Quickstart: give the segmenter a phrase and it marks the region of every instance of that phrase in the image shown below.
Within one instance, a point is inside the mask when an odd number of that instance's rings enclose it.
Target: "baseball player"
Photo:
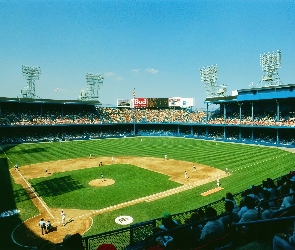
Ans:
[[[46,230],[45,232],[46,234],[49,233],[52,227],[51,222],[50,224],[50,220],[47,220],[45,224]]]
[[[65,226],[66,215],[62,209],[61,215],[62,219],[62,226]]]
[[[101,178],[103,183],[105,180],[104,175],[101,173]]]
[[[185,171],[185,179],[188,179],[189,178],[188,175],[187,171]]]
[[[39,227],[40,225],[42,235],[44,235],[44,232],[46,232],[46,227],[44,219],[42,218],[39,223]]]

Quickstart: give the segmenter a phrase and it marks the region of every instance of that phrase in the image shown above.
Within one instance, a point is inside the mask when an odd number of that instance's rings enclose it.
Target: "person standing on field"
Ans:
[[[104,175],[101,173],[101,178],[103,183],[105,180]]]
[[[65,224],[66,216],[66,215],[64,211],[62,210],[61,214],[62,220],[62,226],[65,226],[66,222]]]
[[[46,227],[44,219],[42,218],[39,223],[39,227],[40,225],[42,235],[44,235],[44,232],[46,232]]]
[[[185,171],[185,179],[188,179],[189,178],[188,175],[187,171]]]

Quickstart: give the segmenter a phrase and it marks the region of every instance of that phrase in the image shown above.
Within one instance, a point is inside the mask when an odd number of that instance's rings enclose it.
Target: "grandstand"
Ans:
[[[292,148],[295,146],[294,126],[295,114],[295,94],[293,90],[295,85],[272,86],[238,90],[238,95],[232,96],[223,96],[206,98],[207,110],[194,110],[190,107],[113,107],[104,107],[98,102],[90,102],[22,99],[0,98],[0,139],[1,147],[9,149],[13,145],[25,143],[80,141],[87,141],[91,139],[118,138],[145,136],[177,137],[186,138],[250,144]],[[294,207],[287,208],[271,219],[230,225],[225,237],[217,241],[196,243],[187,246],[181,240],[176,249],[213,249],[223,246],[234,249],[250,242],[254,242],[264,244],[265,249],[270,249],[274,234],[284,230],[282,226],[285,220],[294,221]],[[82,242],[85,249],[95,249],[101,244],[111,243],[118,249],[150,249],[156,238],[164,233],[153,234],[153,228],[161,226],[162,218],[155,218],[150,220],[119,229],[91,235],[83,236]],[[204,210],[210,206],[217,210],[219,218],[223,216],[224,201],[221,197],[213,202],[183,212],[172,214],[173,219],[178,221],[181,226],[168,232],[172,235],[181,235],[192,227],[195,231],[197,223],[205,224],[209,219],[203,219],[196,222],[187,222],[191,215],[200,209]],[[283,174],[273,176],[277,187],[284,181],[291,185],[290,180],[294,173],[290,169]],[[278,192],[272,200],[277,208],[283,199],[289,195]],[[234,194],[235,201],[239,205],[249,190],[244,190]],[[211,103],[220,106],[213,112],[208,110]],[[253,229],[240,235],[243,226]],[[54,245],[55,249],[63,249],[63,243]],[[259,216],[261,220],[261,204],[257,202]],[[51,249],[45,244],[38,249]],[[291,168],[293,165],[284,162],[286,168]],[[7,192],[14,198],[14,194],[11,190]],[[259,230],[268,231],[261,235]],[[285,158],[294,159],[291,154]],[[2,166],[7,165],[2,158]],[[263,178],[259,186],[263,188]]]

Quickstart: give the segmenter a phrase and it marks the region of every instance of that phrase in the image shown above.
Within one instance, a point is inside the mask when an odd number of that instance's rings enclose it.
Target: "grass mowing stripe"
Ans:
[[[260,184],[261,181],[269,177],[274,178],[285,174],[294,168],[295,156],[294,154],[275,148],[271,148],[239,144],[225,143],[216,143],[200,140],[191,140],[180,138],[152,138],[144,137],[142,142],[137,138],[106,140],[96,140],[77,142],[53,143],[29,144],[18,145],[6,150],[6,152],[13,162],[18,162],[20,166],[33,163],[40,161],[41,156],[47,158],[42,161],[54,161],[60,159],[83,158],[88,157],[90,153],[100,156],[117,156],[121,155],[136,156],[147,156],[163,158],[166,153],[170,159],[190,161],[219,168],[224,170],[227,166],[233,171],[232,175],[221,180],[221,184],[224,189],[207,197],[201,197],[200,193],[208,190],[216,186],[215,181],[178,194],[148,203],[139,204],[95,217],[93,226],[90,233],[97,233],[102,231],[115,229],[116,225],[113,221],[116,215],[129,214],[134,217],[135,222],[146,220],[161,216],[164,211],[168,210],[173,213],[181,212],[189,210],[219,199],[228,191],[234,193],[242,191],[252,185]],[[79,186],[80,180],[70,171],[59,177],[67,178],[75,183]],[[57,194],[60,200],[65,201],[63,195],[70,195],[71,192],[77,192],[81,189],[78,188],[64,194]],[[108,225],[103,225],[107,217],[108,219]],[[83,183],[81,190],[87,191]],[[55,196],[47,196],[49,200],[55,198]],[[67,206],[73,206],[74,201],[72,198],[72,202]],[[107,198],[101,201],[112,199]],[[133,196],[137,192],[132,192]],[[115,197],[120,199],[120,195]],[[18,206],[23,206],[19,202]],[[44,179],[43,182],[50,179]],[[47,201],[50,203],[54,201]]]

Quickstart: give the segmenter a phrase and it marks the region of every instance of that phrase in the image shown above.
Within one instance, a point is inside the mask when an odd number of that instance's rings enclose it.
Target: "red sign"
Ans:
[[[148,99],[146,98],[134,98],[134,108],[144,108],[148,107]]]

